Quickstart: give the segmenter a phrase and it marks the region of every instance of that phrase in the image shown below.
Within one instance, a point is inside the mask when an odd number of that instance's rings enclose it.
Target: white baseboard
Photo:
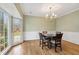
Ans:
[[[12,46],[8,46],[7,48],[2,51],[0,55],[4,55],[10,50]]]
[[[13,46],[15,46],[24,42],[25,41],[20,41],[22,42],[17,42],[12,45]]]
[[[9,46],[0,53],[0,55],[6,55],[6,54],[12,47],[17,45],[23,43],[23,41],[19,42],[18,42],[10,46]]]

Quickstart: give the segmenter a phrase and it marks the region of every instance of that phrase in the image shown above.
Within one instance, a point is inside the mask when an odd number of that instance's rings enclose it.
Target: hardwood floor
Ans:
[[[7,54],[10,55],[79,55],[79,45],[74,44],[66,41],[63,41],[62,44],[63,51],[58,50],[60,51],[56,53],[54,50],[54,48],[50,49],[49,50],[46,46],[43,50],[39,45],[39,41],[37,40],[30,40],[32,41],[27,41],[23,43],[12,48]]]

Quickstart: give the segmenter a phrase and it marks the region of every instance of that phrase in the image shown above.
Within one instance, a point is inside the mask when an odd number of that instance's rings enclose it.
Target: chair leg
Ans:
[[[60,43],[60,49],[62,52],[62,45]]]
[[[60,49],[62,52],[62,47],[60,45]]]
[[[43,41],[41,44],[42,44],[42,50],[44,46],[44,45]]]
[[[39,45],[40,47],[41,45],[41,39]]]
[[[57,45],[55,43],[55,52],[57,52],[56,47],[57,49]]]
[[[50,45],[48,41],[47,44],[48,48],[50,48]]]
[[[51,46],[52,48],[50,41],[48,44],[48,48],[51,49]]]
[[[44,42],[42,45],[42,50],[45,45]]]

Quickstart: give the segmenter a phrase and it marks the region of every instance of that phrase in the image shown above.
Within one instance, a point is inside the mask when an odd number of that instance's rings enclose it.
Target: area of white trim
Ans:
[[[27,40],[32,40],[39,39],[39,32],[43,32],[41,31],[33,31],[29,32],[24,32],[24,38],[25,42]],[[49,31],[47,32],[51,34],[52,32],[54,35],[55,31]]]
[[[63,40],[65,40],[79,45],[79,32],[64,32],[63,30]],[[31,32],[24,32],[24,38],[25,42],[27,40],[32,40],[39,39],[39,35],[37,34],[41,31],[35,31]],[[49,31],[49,33],[51,33],[55,34],[55,31]],[[61,32],[62,32],[62,31],[61,30]]]
[[[63,34],[63,40],[65,40],[79,45],[79,32],[63,32],[64,36]]]

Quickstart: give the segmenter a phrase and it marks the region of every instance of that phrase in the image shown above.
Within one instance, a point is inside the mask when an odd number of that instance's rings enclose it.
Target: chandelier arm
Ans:
[[[49,12],[47,17],[52,19],[53,18],[57,17],[56,16],[54,12],[52,14],[52,7],[49,7]]]

